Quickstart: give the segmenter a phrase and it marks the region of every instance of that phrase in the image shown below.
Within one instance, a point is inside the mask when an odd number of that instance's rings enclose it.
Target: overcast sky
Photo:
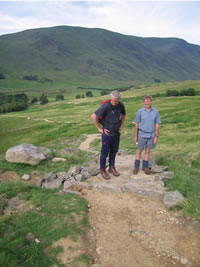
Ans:
[[[196,1],[125,1],[121,0],[105,1],[65,1],[28,1],[4,1],[0,0],[0,35],[4,34],[17,32],[28,29],[57,26],[60,25],[79,26],[93,28],[101,28],[129,35],[144,37],[176,37],[181,38],[191,43],[200,45],[200,2]]]

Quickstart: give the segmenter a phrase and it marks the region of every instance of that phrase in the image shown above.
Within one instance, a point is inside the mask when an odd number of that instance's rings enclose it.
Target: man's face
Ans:
[[[111,103],[113,106],[117,106],[120,100],[119,98],[111,98]]]
[[[152,104],[152,100],[148,98],[144,100],[144,102],[145,108],[150,109]]]

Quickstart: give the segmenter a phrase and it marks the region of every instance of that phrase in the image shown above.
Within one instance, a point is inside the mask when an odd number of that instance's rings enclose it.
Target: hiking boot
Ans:
[[[100,173],[102,177],[103,178],[107,180],[111,178],[110,177],[108,173],[107,173],[105,169],[101,169],[100,172]]]
[[[145,174],[149,175],[151,172],[149,168],[143,168],[143,170],[145,173]]]
[[[134,168],[133,170],[133,174],[135,174],[135,175],[139,172],[139,168]]]
[[[119,171],[118,173],[114,166],[110,166],[108,172],[113,174],[115,176],[120,176],[120,175]]]

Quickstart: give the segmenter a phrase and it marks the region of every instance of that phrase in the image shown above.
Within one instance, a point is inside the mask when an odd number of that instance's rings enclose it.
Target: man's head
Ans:
[[[150,109],[151,107],[152,101],[152,97],[150,96],[145,96],[144,99],[144,104],[146,109]]]
[[[114,90],[113,92],[112,90],[111,97],[111,103],[113,106],[117,106],[120,100],[120,92],[116,90]]]

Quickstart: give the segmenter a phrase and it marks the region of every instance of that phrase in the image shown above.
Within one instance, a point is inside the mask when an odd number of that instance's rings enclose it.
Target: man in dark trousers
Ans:
[[[156,109],[152,107],[152,100],[151,96],[145,96],[144,99],[144,108],[140,109],[137,113],[135,121],[134,140],[134,141],[138,146],[136,153],[136,161],[135,159],[133,174],[137,174],[139,170],[141,154],[143,150],[144,149],[145,149],[145,153],[143,162],[142,163],[142,168],[145,173],[146,174],[150,174],[150,170],[148,165],[149,161],[149,158],[151,149],[154,149],[158,141],[159,133],[159,126],[161,122],[159,113]]]
[[[97,129],[102,135],[102,144],[100,160],[100,173],[104,179],[110,179],[109,173],[111,173],[115,176],[121,175],[117,171],[115,167],[115,158],[118,151],[120,140],[120,133],[124,125],[125,118],[126,114],[124,104],[120,102],[120,92],[115,90],[111,94],[111,99],[92,114],[92,119]],[[109,168],[107,173],[106,169],[106,159],[109,153]],[[102,118],[102,125],[100,124],[99,119]]]

